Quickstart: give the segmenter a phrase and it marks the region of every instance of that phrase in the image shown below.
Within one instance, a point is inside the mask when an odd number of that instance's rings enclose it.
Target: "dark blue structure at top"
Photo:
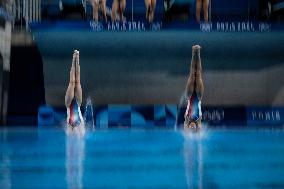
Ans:
[[[211,0],[211,10],[210,8],[212,22],[214,20],[255,20],[259,18],[260,11],[259,8],[259,0],[222,0],[214,1],[216,0]],[[128,19],[132,18],[132,6],[133,8],[133,14],[134,20],[143,20],[145,16],[145,7],[144,0],[126,0],[126,6],[125,15]],[[42,10],[43,18],[58,18],[61,12],[59,0],[46,0],[42,2]],[[194,19],[195,9],[195,1],[191,0],[177,0],[173,3],[179,6],[184,6],[188,7],[189,11],[189,17]],[[157,0],[155,17],[159,20],[162,19],[165,12],[164,5],[164,0]],[[82,0],[61,0],[62,4],[69,7],[82,5]],[[86,14],[88,18],[91,18],[92,12],[92,8],[89,2],[87,0],[86,7]],[[106,4],[108,8],[111,8],[113,0],[107,0]],[[133,6],[131,5],[133,1]]]

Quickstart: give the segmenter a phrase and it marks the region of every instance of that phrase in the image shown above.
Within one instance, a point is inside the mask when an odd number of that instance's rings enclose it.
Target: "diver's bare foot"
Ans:
[[[193,45],[192,48],[192,54],[195,55],[193,54],[200,55],[201,46],[197,45]]]
[[[193,45],[192,48],[192,50],[200,50],[201,48],[201,46],[199,45]]]
[[[75,58],[75,81],[76,83],[80,83],[80,71],[79,56],[79,51],[78,50],[74,50]]]

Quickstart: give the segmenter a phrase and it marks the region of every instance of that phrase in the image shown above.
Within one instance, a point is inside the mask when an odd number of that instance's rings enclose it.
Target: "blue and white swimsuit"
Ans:
[[[69,107],[68,109],[67,107],[67,119],[68,125],[72,126],[73,128],[76,127],[80,126],[83,121],[82,115],[80,109],[79,105],[78,104],[76,99],[74,98],[71,103]]]
[[[194,91],[192,95],[188,98],[187,103],[187,108],[185,114],[185,115],[191,123],[192,122],[196,122],[200,120],[202,116],[201,107],[201,102],[198,97],[195,91]]]

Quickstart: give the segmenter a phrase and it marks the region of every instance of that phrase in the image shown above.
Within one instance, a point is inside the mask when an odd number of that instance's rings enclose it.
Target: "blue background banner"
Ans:
[[[160,105],[106,105],[96,106],[93,111],[93,117],[96,128],[106,129],[107,128],[130,128],[128,127],[137,128],[170,128],[174,129],[176,127],[181,128],[183,127],[185,107],[180,108],[174,104],[162,104]],[[245,107],[202,107],[203,117],[203,123],[212,127],[221,126],[231,127],[233,126],[246,127],[246,111]],[[60,124],[64,126],[66,117],[66,110],[63,108],[55,108],[54,110],[49,106],[44,106],[39,109],[38,122],[39,125],[56,125]],[[83,113],[85,118],[89,116]]]
[[[284,108],[282,107],[248,107],[247,110],[247,119],[248,125],[255,126],[265,126],[269,125],[282,126],[284,125]]]

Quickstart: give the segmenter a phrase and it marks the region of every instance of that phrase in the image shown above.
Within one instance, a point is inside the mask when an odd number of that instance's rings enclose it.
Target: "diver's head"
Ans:
[[[198,126],[196,122],[192,121],[185,120],[184,125],[184,130],[186,131],[193,132],[197,132],[198,128]]]

